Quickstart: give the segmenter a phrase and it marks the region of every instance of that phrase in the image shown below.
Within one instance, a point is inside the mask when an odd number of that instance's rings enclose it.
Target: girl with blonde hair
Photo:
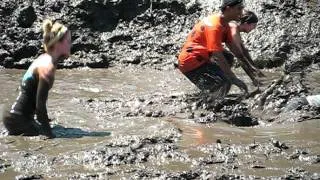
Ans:
[[[23,77],[20,87],[20,91],[16,100],[8,112],[5,113],[3,120],[5,126],[9,132],[9,135],[17,135],[34,136],[42,134],[50,138],[54,138],[50,125],[50,120],[48,117],[46,105],[49,90],[52,88],[54,81],[56,68],[59,61],[69,56],[71,47],[71,34],[67,27],[57,22],[53,22],[50,20],[45,20],[43,23],[43,45],[45,53],[41,55],[32,63]],[[36,114],[36,119],[33,118]]]

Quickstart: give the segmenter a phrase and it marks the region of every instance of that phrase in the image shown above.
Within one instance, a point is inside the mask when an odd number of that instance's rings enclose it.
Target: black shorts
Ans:
[[[194,84],[202,91],[208,91],[212,92],[216,91],[225,85],[227,81],[224,77],[223,74],[222,70],[220,69],[218,65],[211,63],[207,63],[196,69],[192,71],[185,74],[188,79]]]
[[[223,87],[223,95],[226,95],[230,89],[231,85],[224,76],[222,71],[218,65],[214,63],[209,62],[190,72],[185,73],[185,74],[190,81],[198,87],[201,91],[208,92],[213,92],[220,91]],[[234,56],[229,51],[225,50],[222,52],[229,66],[232,66],[234,61]]]

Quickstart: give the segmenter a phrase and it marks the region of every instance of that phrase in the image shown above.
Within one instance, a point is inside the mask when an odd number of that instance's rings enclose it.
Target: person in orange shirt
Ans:
[[[255,78],[256,76],[261,77],[265,77],[265,76],[255,65],[250,55],[248,50],[245,47],[241,38],[240,32],[250,33],[253,29],[255,29],[258,22],[258,17],[253,12],[249,11],[244,11],[239,23],[234,21],[230,22],[229,24],[230,30],[230,34],[232,41],[231,43],[226,43],[227,46],[236,57],[240,60],[240,64],[244,70],[248,75],[251,79],[254,85],[258,86],[261,83]]]
[[[183,74],[196,85],[199,89],[212,92],[222,88],[227,90],[223,91],[223,95],[226,95],[231,83],[234,84],[246,93],[248,93],[248,89],[245,83],[241,80],[231,71],[231,67],[233,60],[233,55],[225,50],[222,45],[223,42],[228,43],[232,42],[228,23],[232,21],[239,21],[241,17],[244,6],[243,5],[242,0],[222,0],[221,13],[208,16],[203,19],[194,26],[190,34],[188,35],[187,40],[183,46],[178,58],[178,67]]]

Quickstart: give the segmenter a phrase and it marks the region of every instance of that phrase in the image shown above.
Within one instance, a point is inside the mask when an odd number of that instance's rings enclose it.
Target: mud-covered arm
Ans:
[[[241,41],[241,44],[240,44],[243,54],[248,61],[253,65],[254,65],[254,63],[250,54],[248,50]]]
[[[244,45],[245,44],[241,43],[242,51],[245,57],[248,61],[253,66],[254,70],[257,74],[259,77],[265,77],[265,75],[256,67],[254,62],[253,61],[251,56],[248,50]]]
[[[235,43],[228,43],[226,44],[228,48],[237,58],[240,62],[239,63],[241,66],[250,77],[253,76],[254,78],[253,69],[251,63],[248,62],[250,61],[248,61],[243,53],[243,52],[239,47],[238,45],[237,47]]]
[[[245,83],[238,78],[236,76],[232,71],[231,68],[227,62],[222,52],[215,52],[214,54],[213,52],[210,58],[210,61],[217,64],[223,72],[226,79],[227,80],[232,84],[234,84],[246,92],[248,92],[248,89]]]
[[[41,78],[40,77],[38,84],[37,94],[36,101],[36,111],[37,117],[39,121],[39,122],[43,123],[44,122],[48,122],[49,118],[48,119],[46,104],[48,96],[48,94],[50,87],[49,83],[45,80]]]
[[[44,132],[46,136],[51,137],[49,138],[53,137],[53,136],[49,122],[50,121],[48,117],[46,104],[48,97],[48,93],[51,87],[52,81],[51,83],[51,78],[43,76],[44,75],[39,75],[39,79],[37,91],[36,104],[36,110],[37,120],[40,122]]]
[[[232,43],[228,43],[226,44],[230,51],[236,56],[239,61],[239,63],[242,68],[250,78],[252,80],[253,84],[257,86],[259,83],[255,76],[254,71],[255,73],[255,69],[249,61],[247,60],[242,51],[233,41]]]
[[[249,56],[248,52],[244,46],[240,35],[239,28],[238,26],[232,23],[229,23],[230,29],[230,36],[231,36],[226,44],[230,50],[239,60],[241,65],[243,64],[244,65],[248,67],[246,68],[253,71],[255,69],[254,64],[252,60],[250,54]],[[244,52],[245,51],[247,52]]]
[[[248,52],[244,47],[241,41],[236,38],[232,43],[228,43],[227,46],[236,57],[240,60],[240,64],[247,66],[247,68],[254,70],[254,65],[250,55],[249,54],[249,58],[247,58]]]
[[[232,28],[231,32],[232,40],[228,47],[242,63],[241,65],[248,75],[252,80],[255,75],[254,73],[261,77],[264,76],[262,72],[257,68],[256,67],[247,49],[244,45],[239,32],[238,28]]]

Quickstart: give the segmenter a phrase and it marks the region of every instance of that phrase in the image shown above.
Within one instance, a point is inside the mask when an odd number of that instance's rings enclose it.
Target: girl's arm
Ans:
[[[46,136],[50,138],[53,138],[54,136],[51,130],[51,128],[49,122],[50,121],[48,117],[46,104],[48,97],[48,93],[50,89],[52,86],[54,78],[54,72],[52,68],[44,67],[42,67],[38,69],[38,75],[39,79],[38,84],[36,102],[36,113],[38,121],[41,123],[43,129]]]

